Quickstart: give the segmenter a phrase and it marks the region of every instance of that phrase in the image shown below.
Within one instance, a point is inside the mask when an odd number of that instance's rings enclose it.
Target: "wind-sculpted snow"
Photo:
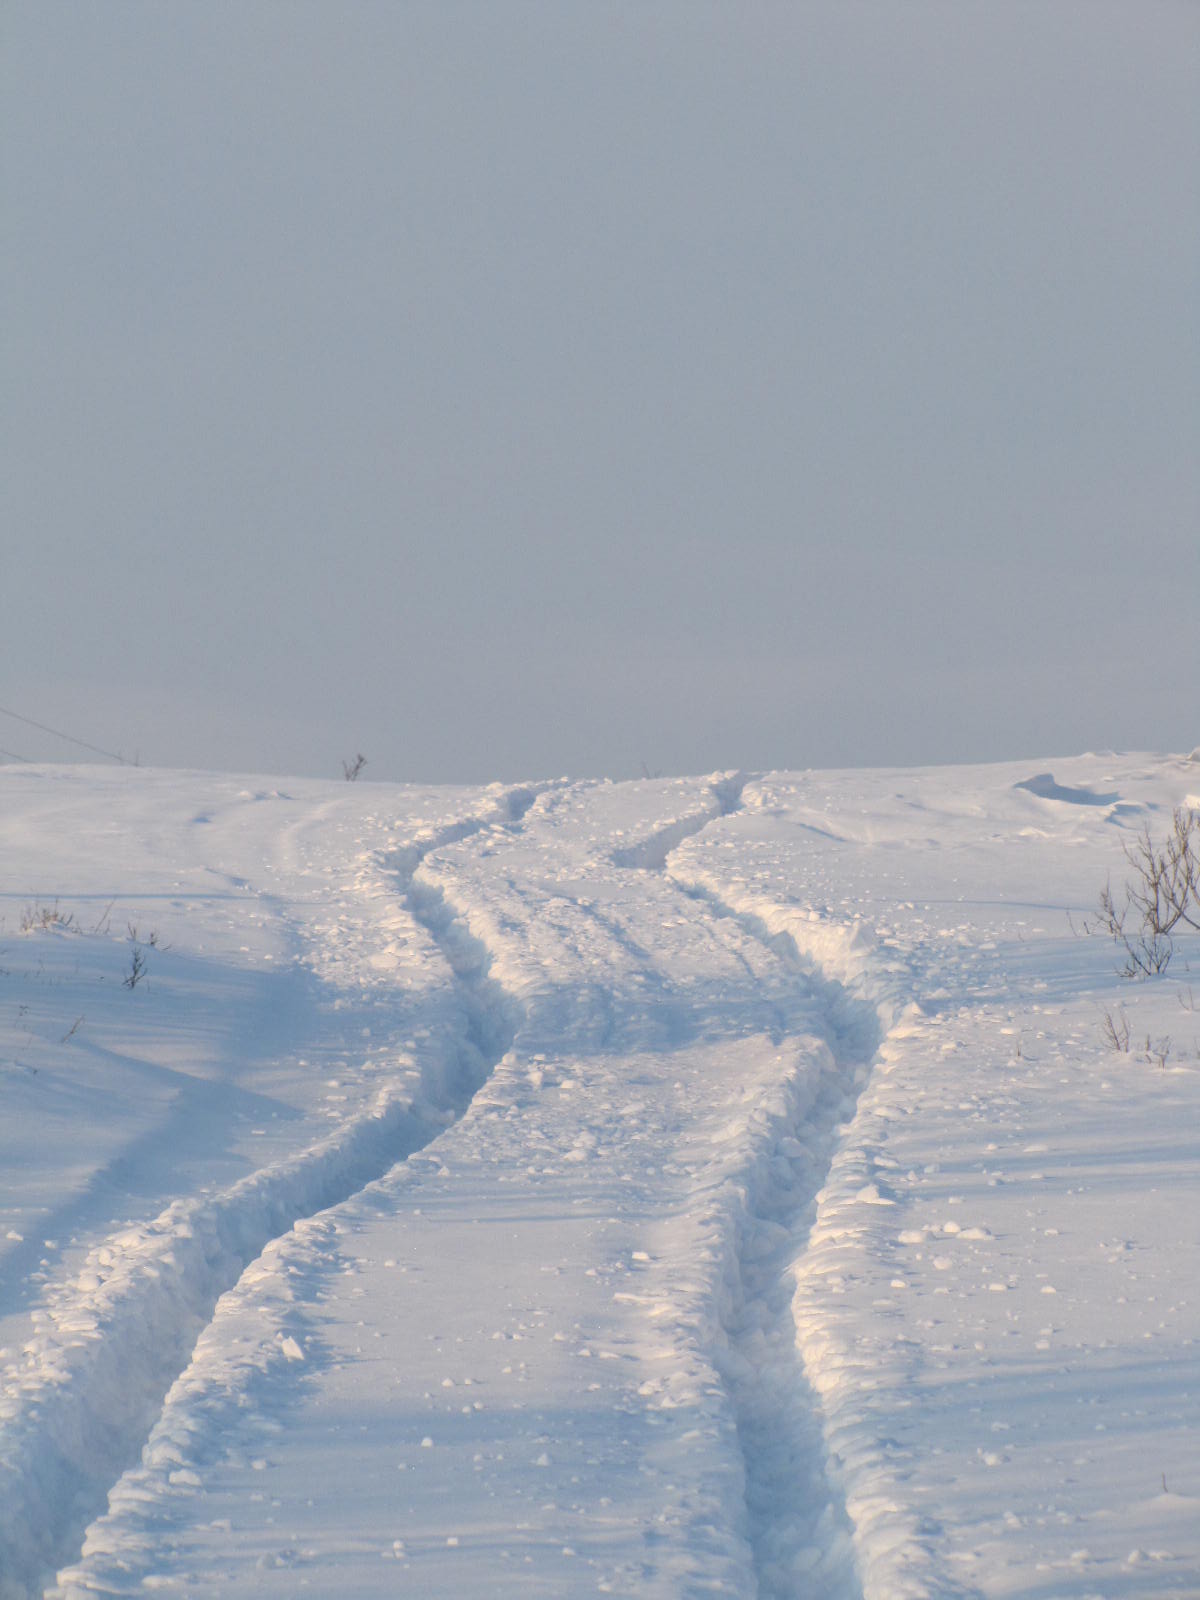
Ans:
[[[1121,799],[1116,792],[1097,793],[1087,788],[1063,785],[1056,782],[1052,773],[1046,772],[1018,782],[1014,787],[1019,790],[1025,790],[1040,798],[1074,804],[1093,806],[1111,806]]]
[[[1,960],[30,1010],[0,1018],[0,1090],[31,1131],[2,1149],[29,1192],[4,1198],[0,1330],[11,1347],[0,1539],[0,1593],[79,1599],[163,1589],[192,1597],[419,1594],[424,1600],[615,1594],[654,1600],[936,1600],[1193,1596],[1200,1557],[1200,1456],[1188,1407],[1200,1381],[1200,1316],[1189,1289],[1200,1254],[1200,1184],[1187,1142],[1200,1102],[1191,945],[1160,984],[1122,987],[1106,944],[1071,934],[1119,852],[1128,813],[1150,824],[1195,789],[1195,767],[1165,758],[1056,761],[1053,792],[1022,767],[561,784],[461,793],[309,785],[276,790],[181,775],[19,775],[11,794],[31,797],[14,900],[120,895],[117,916],[163,918],[149,989],[118,990],[126,941],[52,928],[7,940]],[[104,1111],[57,1158],[44,1133],[85,1102]],[[126,815],[137,849],[99,873],[112,815]],[[181,1151],[173,1198],[169,1159],[150,1159],[156,1128]],[[123,1090],[111,1105],[91,1093],[102,1061]],[[1104,1011],[1128,1025],[1129,1052],[1104,1043]],[[212,1007],[224,969],[230,1007]]]

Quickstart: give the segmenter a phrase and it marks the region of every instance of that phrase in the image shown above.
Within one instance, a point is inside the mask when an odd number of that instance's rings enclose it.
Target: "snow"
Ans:
[[[144,1594],[617,1595],[905,1600],[928,1596],[1200,1596],[1199,1019],[1193,987],[1200,939],[1181,939],[1167,974],[1142,984],[1120,979],[1112,945],[1081,930],[1102,885],[1125,870],[1121,843],[1196,800],[1196,767],[1183,758],[1105,755],[997,766],[434,789],[92,768],[0,768],[0,1597]],[[1106,1037],[1105,1014],[1129,1032],[1128,1052]]]

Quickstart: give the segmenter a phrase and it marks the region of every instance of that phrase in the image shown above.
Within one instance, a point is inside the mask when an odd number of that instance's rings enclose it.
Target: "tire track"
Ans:
[[[660,872],[665,870],[669,855],[685,840],[701,832],[713,822],[736,812],[740,807],[742,791],[749,780],[748,775],[736,771],[709,779],[701,808],[672,821],[632,846],[618,848],[611,853],[612,863],[621,868]]]
[[[163,1508],[170,1506],[175,1477],[191,1478],[192,1470],[220,1449],[230,1427],[252,1410],[245,1401],[270,1369],[282,1374],[289,1359],[280,1345],[302,1335],[298,1307],[288,1306],[279,1286],[290,1270],[300,1272],[325,1250],[339,1213],[331,1208],[322,1216],[308,1215],[267,1242],[265,1253],[250,1262],[200,1335],[193,1360],[178,1377],[162,1404],[139,1463],[124,1473],[109,1494],[110,1513],[91,1522],[79,1561],[60,1573],[53,1600],[83,1600],[87,1595],[137,1593],[138,1573],[161,1537]],[[408,910],[434,940],[453,974],[460,1048],[460,1094],[455,1122],[513,1046],[518,1029],[526,1023],[525,1008],[491,976],[493,953],[468,925],[468,910],[421,865],[435,845],[394,851],[378,859],[396,877]],[[702,813],[666,825],[637,848],[664,861],[671,845],[725,812],[714,788]],[[252,1355],[220,1334],[222,1321],[231,1327],[250,1317],[261,1329],[259,1349]],[[442,831],[436,844],[449,845],[479,831],[475,824],[459,824]],[[512,809],[505,825],[517,828],[538,796],[528,792]],[[411,1159],[452,1123],[448,1118],[406,1152]],[[337,1200],[357,1199],[370,1186],[369,1180]],[[729,804],[735,804],[740,782],[726,791]]]
[[[788,1112],[770,1131],[749,1176],[734,1227],[734,1291],[723,1317],[730,1355],[716,1362],[732,1402],[745,1473],[748,1526],[759,1600],[862,1600],[863,1590],[856,1567],[852,1525],[841,1488],[831,1474],[820,1405],[804,1363],[793,1308],[796,1263],[805,1255],[815,1216],[817,1196],[829,1172],[840,1131],[850,1120],[882,1036],[874,1008],[819,972],[788,934],[773,934],[760,919],[734,910],[709,887],[698,887],[666,867],[682,890],[716,916],[730,920],[774,953],[816,997],[824,1040],[815,1078],[804,1092],[790,1094]]]
[[[825,1043],[815,1042],[817,1058],[812,1073],[799,1075],[785,1086],[784,1108],[757,1139],[727,1223],[730,1255],[720,1300],[720,1321],[728,1348],[709,1353],[731,1403],[744,1470],[746,1526],[759,1600],[862,1600],[863,1591],[856,1567],[852,1526],[842,1492],[831,1475],[820,1407],[805,1369],[793,1309],[795,1262],[804,1255],[815,1214],[816,1197],[829,1171],[839,1130],[849,1121],[882,1038],[879,1013],[807,957],[792,935],[726,903],[711,885],[689,877],[670,860],[681,843],[739,810],[746,779],[741,775],[711,784],[712,808],[679,819],[640,845],[613,855],[615,864],[660,872],[713,917],[732,922],[784,963],[816,1001]]]
[[[815,918],[798,906],[774,902],[744,884],[724,884],[675,862],[666,869],[685,893],[737,924],[791,967],[818,993],[843,1099],[831,1122],[820,1101],[801,1132],[813,1149],[805,1204],[787,1204],[770,1182],[748,1204],[747,1248],[738,1251],[738,1270],[749,1313],[730,1324],[735,1347],[743,1351],[747,1324],[753,1340],[764,1309],[784,1331],[809,1414],[795,1413],[787,1424],[806,1428],[824,1463],[836,1466],[837,1480],[830,1485],[834,1515],[825,1525],[845,1527],[854,1544],[840,1570],[806,1569],[809,1554],[790,1522],[792,1508],[771,1506],[773,1442],[769,1408],[771,1376],[750,1375],[745,1430],[748,1498],[762,1600],[865,1600],[902,1593],[916,1600],[981,1600],[980,1593],[939,1561],[940,1528],[928,1512],[921,1514],[879,1484],[896,1470],[889,1460],[890,1441],[876,1435],[870,1416],[872,1377],[862,1372],[842,1334],[840,1350],[823,1312],[821,1252],[847,1231],[862,1231],[863,1209],[892,1204],[884,1177],[870,1156],[874,1141],[859,1130],[863,1099],[871,1088],[871,1069],[893,1030],[905,1027],[915,983],[905,959],[879,950],[857,927]],[[777,1551],[792,1552],[793,1573],[774,1565]],[[772,1246],[770,1229],[778,1221],[787,1234]],[[760,1429],[764,1398],[768,1403],[766,1431]],[[765,1522],[754,1520],[764,1503],[769,1513]],[[841,1137],[853,1117],[856,1126],[849,1139]],[[745,1376],[745,1369],[733,1373],[733,1389]],[[766,1271],[757,1269],[760,1249]]]
[[[0,1402],[0,1600],[29,1600],[80,1547],[85,1528],[103,1511],[108,1493],[137,1459],[217,1303],[267,1247],[303,1221],[347,1199],[426,1145],[461,1114],[511,1042],[513,1023],[498,985],[487,978],[488,954],[455,919],[434,885],[416,881],[420,862],[433,851],[490,828],[516,828],[539,795],[538,787],[504,791],[486,812],[455,822],[388,856],[382,864],[397,877],[397,894],[441,950],[453,974],[455,1005],[440,1021],[439,1089],[432,1103],[417,1105],[408,1090],[384,1089],[373,1107],[298,1155],[265,1168],[214,1196],[173,1204],[149,1223],[115,1235],[91,1251],[78,1277],[49,1295],[38,1334],[27,1346]]]

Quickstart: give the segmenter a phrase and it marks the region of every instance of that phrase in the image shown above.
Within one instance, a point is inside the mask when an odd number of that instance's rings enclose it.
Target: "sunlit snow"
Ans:
[[[426,1600],[596,1596],[833,1600],[1200,1596],[1200,935],[1184,935],[1161,978],[1126,981],[1111,942],[1084,930],[1101,888],[1127,871],[1122,844],[1200,801],[1196,759],[1105,755],[994,766],[446,788],[267,780],[135,769],[0,767],[0,1597],[410,1595]]]

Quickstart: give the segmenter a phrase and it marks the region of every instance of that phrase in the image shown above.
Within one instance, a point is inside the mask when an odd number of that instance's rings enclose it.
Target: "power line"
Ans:
[[[31,759],[24,756],[0,747],[0,755],[12,760],[27,763]]]
[[[4,707],[0,705],[0,713],[53,736],[123,764],[129,764],[126,759],[118,753],[101,748]]]

